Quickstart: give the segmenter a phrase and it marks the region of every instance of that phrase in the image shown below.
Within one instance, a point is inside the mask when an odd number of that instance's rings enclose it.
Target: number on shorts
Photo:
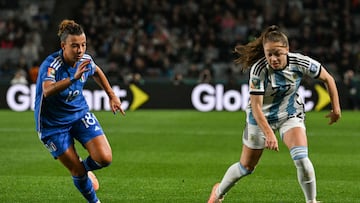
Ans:
[[[81,120],[85,126],[87,128],[91,126],[92,125],[96,124],[97,119],[96,118],[94,114],[89,112],[81,119]]]

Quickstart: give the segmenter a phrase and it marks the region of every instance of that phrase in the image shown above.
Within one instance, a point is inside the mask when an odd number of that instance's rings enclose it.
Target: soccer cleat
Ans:
[[[208,203],[220,203],[222,202],[224,198],[223,196],[219,197],[217,197],[216,192],[219,186],[219,183],[217,183],[213,186],[212,191],[209,198]]]
[[[88,171],[88,176],[92,183],[94,189],[96,192],[99,188],[99,182],[96,177],[94,173],[92,171]]]
[[[311,200],[306,203],[323,203],[320,201],[315,200]]]

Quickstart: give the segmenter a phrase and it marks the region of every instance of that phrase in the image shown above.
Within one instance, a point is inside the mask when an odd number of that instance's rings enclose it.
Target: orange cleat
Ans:
[[[92,171],[88,171],[88,176],[90,179],[92,183],[94,189],[96,192],[99,188],[99,182],[97,178],[93,172]]]
[[[213,186],[211,194],[209,198],[208,203],[220,203],[222,202],[224,198],[223,196],[219,197],[217,197],[216,192],[219,186],[219,183],[217,183]]]

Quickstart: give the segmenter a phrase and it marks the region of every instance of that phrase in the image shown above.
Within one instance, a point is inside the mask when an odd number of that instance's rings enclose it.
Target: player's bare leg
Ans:
[[[112,160],[112,151],[108,141],[105,135],[102,135],[95,137],[85,144],[85,146],[89,153],[89,157],[86,158],[83,162],[85,167],[87,171],[91,171],[99,169],[107,166],[111,164]]]

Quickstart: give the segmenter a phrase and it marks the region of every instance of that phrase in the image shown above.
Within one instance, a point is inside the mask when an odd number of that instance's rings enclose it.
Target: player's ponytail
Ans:
[[[65,41],[68,35],[80,35],[84,33],[82,26],[81,26],[74,21],[72,20],[65,19],[59,24],[58,37],[59,37],[61,42]]]
[[[285,45],[283,46],[288,46],[288,40],[285,34],[283,34],[280,30],[278,26],[274,25],[273,25],[266,28],[259,37],[245,45],[237,45],[234,52],[239,56],[234,60],[235,64],[239,64],[240,65],[242,70],[244,71],[251,67],[254,63],[265,56],[264,53],[263,44],[267,42],[281,42]]]
[[[258,37],[260,38],[257,38],[253,41],[252,41],[245,45],[237,45],[235,48],[235,52],[238,56],[239,57],[234,60],[235,64],[240,64],[242,70],[244,71],[248,69],[258,60],[263,57],[264,57],[264,54],[262,42],[262,36]]]

